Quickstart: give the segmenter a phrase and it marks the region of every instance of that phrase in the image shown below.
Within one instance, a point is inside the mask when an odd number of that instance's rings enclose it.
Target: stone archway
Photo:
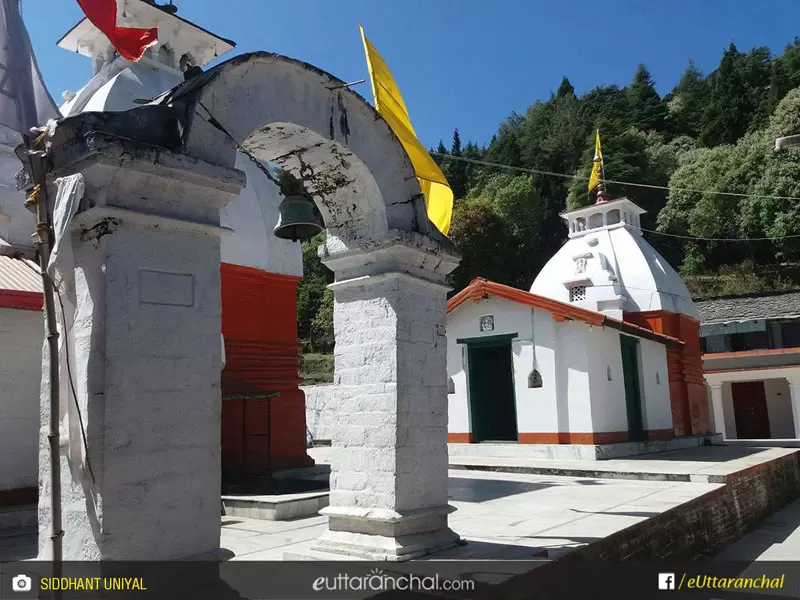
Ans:
[[[85,140],[54,163],[54,175],[82,172],[87,180],[87,206],[76,218],[82,233],[74,253],[84,272],[77,284],[77,310],[91,348],[77,360],[86,382],[80,394],[88,414],[89,439],[113,441],[88,447],[100,465],[126,465],[126,470],[101,474],[91,485],[83,472],[72,470],[72,518],[94,537],[91,556],[120,559],[170,559],[214,551],[219,542],[219,487],[211,483],[219,462],[218,366],[219,362],[219,208],[229,202],[243,183],[241,172],[233,169],[239,144],[261,161],[277,163],[302,180],[320,208],[329,232],[323,260],[334,272],[337,401],[340,409],[332,466],[328,530],[316,550],[380,559],[403,560],[454,544],[458,537],[448,528],[447,477],[446,275],[458,265],[457,252],[427,220],[423,198],[408,157],[384,120],[343,82],[307,64],[273,54],[255,53],[232,59],[174,89],[153,106],[117,114],[82,115],[65,121],[52,146],[65,148],[81,137]],[[193,382],[170,390],[169,411],[153,395],[153,382],[171,376],[168,367],[152,361],[151,347],[165,344],[159,324],[182,336],[173,341],[180,354],[181,380]],[[148,410],[165,418],[158,431],[174,427],[180,439],[149,440],[147,467],[133,463],[139,450],[137,418],[151,419]],[[170,478],[179,456],[193,477],[188,496],[185,480]],[[109,428],[102,416],[121,406],[126,416]],[[192,436],[180,437],[186,414],[192,415]],[[118,483],[134,493],[137,502],[119,498]],[[157,527],[146,524],[153,513],[168,506]],[[168,465],[149,454],[170,449]],[[90,372],[100,357],[108,367],[100,374]],[[65,558],[78,558],[78,550],[65,543]],[[102,315],[97,312],[100,297],[111,302]],[[124,358],[129,373],[112,362]],[[169,136],[174,121],[180,140]],[[145,365],[157,373],[143,378]],[[99,395],[105,404],[91,408]],[[192,505],[178,509],[180,498]]]

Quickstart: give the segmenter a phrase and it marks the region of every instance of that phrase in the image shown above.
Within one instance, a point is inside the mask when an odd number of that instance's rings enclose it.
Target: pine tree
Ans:
[[[690,59],[690,61],[679,82],[671,94],[671,98],[668,104],[670,129],[675,135],[688,135],[696,138],[700,133],[703,125],[702,119],[708,95],[708,85],[701,72]]]
[[[663,131],[666,127],[666,108],[655,89],[651,74],[644,64],[639,64],[631,84],[627,89],[627,94],[630,113],[630,123],[643,130]]]
[[[556,97],[560,98],[565,97],[575,97],[575,92],[574,88],[569,80],[566,76],[563,76],[561,83],[558,89]]]
[[[465,162],[457,160],[450,160],[446,176],[453,192],[454,198],[458,199],[465,198],[467,191],[467,166]],[[460,137],[457,127],[453,134],[453,139],[450,154],[455,157],[462,157],[462,150]]]
[[[785,67],[783,61],[777,59],[771,63],[771,70],[766,102],[767,115],[771,115],[779,103],[792,87]]]
[[[712,79],[709,97],[703,119],[704,125],[701,134],[701,140],[707,146],[735,143],[747,130],[749,122],[755,111],[750,101],[740,68],[744,55],[738,51],[732,42],[724,54],[719,67]]]

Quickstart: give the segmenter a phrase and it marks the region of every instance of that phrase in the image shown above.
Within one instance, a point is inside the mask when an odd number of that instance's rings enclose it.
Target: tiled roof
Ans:
[[[0,290],[7,290],[29,292],[42,292],[42,280],[39,274],[39,266],[30,260],[13,258],[6,256],[0,255]]]
[[[698,301],[694,301],[702,324],[747,321],[764,319],[787,318],[800,318],[800,291],[763,295],[719,298]]]
[[[468,300],[478,302],[490,296],[494,296],[547,311],[553,314],[554,318],[561,321],[567,319],[581,321],[590,325],[606,326],[643,338],[669,345],[683,345],[683,342],[675,338],[649,330],[634,324],[609,317],[603,313],[586,309],[539,295],[524,291],[480,278],[476,278],[465,288],[448,301],[447,308],[448,314]]]
[[[0,255],[0,308],[6,308],[30,310],[41,310],[43,303],[42,283],[38,265],[28,260],[12,258],[4,255]]]

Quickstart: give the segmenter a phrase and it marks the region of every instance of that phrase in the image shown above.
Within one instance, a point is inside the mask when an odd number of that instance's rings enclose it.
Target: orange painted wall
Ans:
[[[299,277],[274,274],[255,269],[223,263],[221,267],[222,291],[222,331],[225,340],[226,366],[222,374],[222,396],[252,396],[248,398],[224,399],[222,407],[222,446],[223,468],[228,473],[258,474],[277,469],[312,465],[313,461],[306,452],[305,396],[299,388],[300,346],[297,336],[296,296]],[[278,392],[276,397],[263,398],[268,392]]]
[[[674,431],[677,436],[711,433],[711,423],[703,371],[699,321],[685,315],[660,310],[653,311],[624,313],[624,320],[679,339],[684,342],[683,348],[667,348],[668,372]]]

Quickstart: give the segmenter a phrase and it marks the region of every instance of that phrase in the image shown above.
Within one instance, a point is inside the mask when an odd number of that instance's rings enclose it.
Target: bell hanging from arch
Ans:
[[[323,230],[324,225],[316,210],[312,200],[308,196],[300,194],[288,194],[281,202],[279,206],[279,218],[273,232],[276,237],[290,240],[295,242],[309,239]]]

